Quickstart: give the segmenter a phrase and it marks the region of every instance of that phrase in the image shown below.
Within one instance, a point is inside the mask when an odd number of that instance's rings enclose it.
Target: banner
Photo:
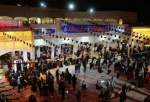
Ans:
[[[109,31],[109,27],[110,29],[109,25],[82,25],[68,24],[62,24],[62,31],[65,33],[80,33],[95,32],[105,32]]]
[[[12,20],[0,20],[0,28],[4,28],[17,27],[22,27],[23,25],[22,21]]]

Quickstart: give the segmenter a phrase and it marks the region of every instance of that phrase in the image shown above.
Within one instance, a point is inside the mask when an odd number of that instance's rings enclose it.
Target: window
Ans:
[[[50,19],[48,17],[44,17],[43,19],[42,17],[42,24],[49,24],[50,23]]]

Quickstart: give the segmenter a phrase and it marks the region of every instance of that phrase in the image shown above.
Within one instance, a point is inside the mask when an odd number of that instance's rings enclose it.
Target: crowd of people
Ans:
[[[50,71],[45,69],[41,70],[40,71],[37,67],[36,69],[30,69],[25,72],[26,71],[20,72],[14,72],[13,70],[9,72],[9,74],[8,78],[10,82],[10,84],[14,87],[18,86],[18,92],[24,88],[28,85],[31,85],[31,90],[34,92],[39,92],[41,96],[42,95],[46,96],[50,95],[53,96],[54,94],[54,85],[55,83],[54,78],[56,78],[56,81],[58,86],[58,90],[62,97],[62,99],[64,99],[65,93],[65,89],[66,85],[65,85],[66,83],[71,84],[74,89],[76,89],[76,87],[77,79],[75,74],[73,75],[69,72],[68,68],[64,71],[66,72],[60,72],[58,68],[58,70],[56,70],[56,72],[55,76],[51,74],[51,72]]]
[[[91,70],[96,70],[100,73],[102,73],[105,69],[107,72],[107,74],[111,73],[111,65],[114,65],[114,72],[116,73],[116,77],[119,78],[121,74],[122,75],[126,76],[130,81],[131,79],[131,83],[134,84],[139,87],[143,87],[145,82],[149,82],[150,78],[150,72],[149,72],[147,67],[149,64],[149,55],[145,55],[141,56],[139,53],[146,51],[139,48],[135,48],[135,46],[132,50],[132,53],[128,54],[128,49],[122,47],[122,48],[117,47],[117,49],[112,49],[111,47],[107,48],[101,45],[96,46],[95,44],[95,53],[98,53],[98,56],[92,56],[89,54],[84,55],[83,53],[85,49],[86,52],[90,52],[92,51],[89,47],[84,49],[84,47],[80,47],[77,52],[76,55],[76,59],[69,58],[71,59],[64,58],[64,61],[59,64],[59,67],[62,67],[64,65],[75,65],[75,74],[70,73],[68,67],[64,72],[60,72],[58,68],[58,71],[57,69],[54,76],[49,70],[52,68],[52,63],[48,62],[44,59],[40,59],[36,62],[34,68],[33,66],[28,68],[26,67],[29,67],[25,64],[23,64],[23,68],[21,68],[22,66],[21,65],[17,65],[17,72],[12,69],[7,73],[7,76],[10,83],[13,87],[18,87],[18,92],[21,92],[21,90],[29,85],[31,86],[31,90],[34,92],[44,96],[50,96],[48,95],[54,96],[55,90],[55,85],[59,86],[58,87],[58,91],[61,96],[62,101],[63,100],[65,99],[66,89],[66,83],[70,85],[72,85],[73,89],[76,90],[77,82],[77,80],[76,73],[80,73],[81,67],[82,65],[83,67],[83,72],[85,72],[85,74],[88,67]],[[124,85],[120,94],[120,102],[125,102],[126,98],[126,88]],[[86,89],[87,88],[85,82],[83,81],[81,87],[82,85],[82,89]],[[80,91],[78,91],[76,97],[79,98],[80,101]],[[31,100],[34,99],[32,95]],[[55,84],[55,80],[56,78],[56,82]],[[103,95],[100,97],[104,97]],[[57,66],[58,64],[54,65]],[[112,92],[111,88],[110,89]],[[147,102],[149,101],[144,101]]]

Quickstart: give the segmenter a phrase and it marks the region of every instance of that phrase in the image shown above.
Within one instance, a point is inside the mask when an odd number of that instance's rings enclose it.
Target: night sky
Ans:
[[[96,11],[113,10],[129,11],[133,11],[138,12],[139,15],[138,20],[139,18],[138,24],[143,25],[150,25],[150,3],[148,1],[150,0],[0,0],[0,4],[14,5],[21,4],[23,6],[29,6],[40,7],[40,3],[41,1],[46,3],[48,7],[53,8],[66,9],[67,11],[67,6],[68,2],[72,2],[76,4],[76,11],[88,11],[86,10],[90,7],[94,7]]]

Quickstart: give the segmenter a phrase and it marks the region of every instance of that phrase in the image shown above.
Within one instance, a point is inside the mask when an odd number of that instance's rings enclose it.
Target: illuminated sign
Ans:
[[[53,34],[57,31],[56,30],[55,28],[50,28],[48,29],[44,29],[42,32],[42,29],[35,29],[33,30],[35,34],[39,35],[42,34]]]
[[[0,20],[0,28],[4,28],[15,27],[22,27],[23,26],[22,21],[12,20]]]
[[[110,29],[109,25],[82,25],[68,24],[63,24],[62,27],[62,31],[66,33],[81,33],[94,32],[100,32],[109,31],[109,27]]]

